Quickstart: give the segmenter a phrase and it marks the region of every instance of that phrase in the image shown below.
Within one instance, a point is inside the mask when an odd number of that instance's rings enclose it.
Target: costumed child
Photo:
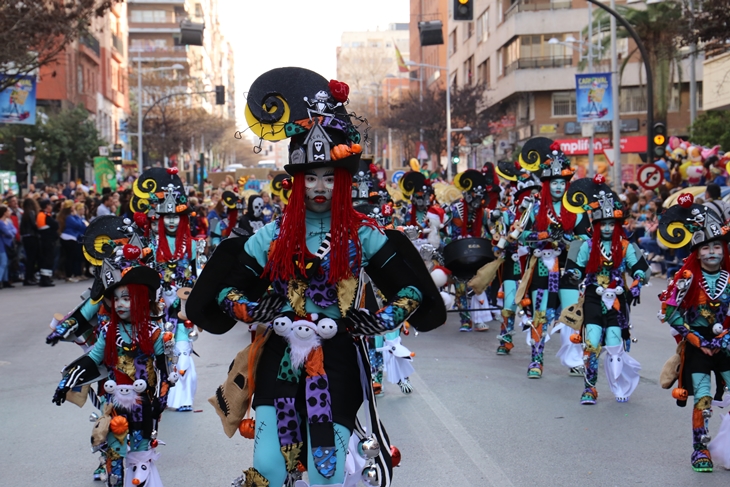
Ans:
[[[574,241],[587,239],[588,219],[564,209],[562,200],[574,173],[569,160],[561,150],[558,144],[545,137],[529,139],[524,145],[520,155],[520,166],[537,174],[542,183],[539,204],[522,230],[521,242],[530,248],[532,254],[523,278],[514,298],[519,307],[518,314],[527,333],[527,340],[532,350],[527,375],[529,379],[540,379],[543,372],[543,355],[545,343],[549,338],[548,327],[557,317],[561,307],[565,308],[577,302],[579,298],[578,285],[561,276],[561,271],[564,267],[569,247]],[[570,366],[572,375],[581,376],[582,355],[579,344],[570,344],[569,333],[561,333],[563,344],[574,349],[567,355],[573,358],[573,362],[566,364],[565,359],[561,357],[563,363]]]
[[[581,244],[576,256],[569,254],[565,273],[574,282],[583,282],[585,286],[583,299],[568,309],[573,315],[582,317],[582,323],[577,319],[563,320],[579,332],[570,339],[584,345],[585,387],[581,397],[581,405],[595,405],[598,395],[596,387],[599,357],[603,348],[608,353],[604,365],[609,386],[618,402],[626,402],[639,383],[640,364],[628,354],[631,342],[629,313],[631,302],[639,299],[641,285],[645,282],[648,264],[638,246],[629,242],[624,233],[622,224],[624,216],[623,206],[618,196],[605,182],[605,178],[600,174],[592,178],[584,178],[573,182],[564,197],[564,208],[577,214],[587,213],[592,223],[592,237]],[[581,308],[582,313],[575,315],[575,308]],[[626,281],[626,275],[631,276],[631,282]]]
[[[239,321],[261,323],[254,343],[235,358],[226,381],[211,399],[230,437],[237,431],[254,440],[253,465],[233,485],[262,486],[342,485],[362,478],[371,485],[389,486],[392,475],[391,447],[378,417],[373,398],[367,351],[362,337],[393,331],[410,316],[425,331],[445,322],[445,311],[440,297],[414,247],[399,231],[382,231],[376,223],[352,207],[352,176],[357,168],[361,150],[359,133],[345,107],[349,90],[345,83],[326,80],[312,71],[300,68],[279,68],[263,74],[250,86],[245,113],[254,134],[270,141],[290,136],[288,173],[293,176],[288,204],[280,219],[267,225],[252,236],[225,240],[214,252],[192,291],[186,306],[189,317],[206,330],[219,335],[228,331]],[[374,312],[359,308],[363,270],[386,298],[386,305]],[[360,425],[356,414],[364,403],[368,420]],[[302,469],[307,471],[308,483],[300,480]],[[244,418],[251,407],[256,419]]]
[[[726,326],[730,300],[730,261],[727,244],[730,228],[723,226],[722,218],[711,209],[694,203],[692,194],[684,193],[677,200],[678,204],[667,209],[660,219],[657,239],[668,248],[675,249],[689,246],[691,253],[660,296],[662,307],[659,318],[670,326],[678,344],[677,355],[668,361],[662,374],[662,387],[669,388],[678,379],[678,383],[672,394],[680,407],[686,406],[688,397],[693,396],[691,466],[697,472],[711,472],[713,468],[712,454],[721,450],[725,468],[730,466],[730,440],[727,429],[710,443],[709,420],[712,414],[712,373],[715,375],[716,387],[715,400],[720,401],[730,381],[730,356],[727,350],[729,337]],[[725,418],[721,429],[730,426]]]
[[[142,250],[126,243],[113,258],[105,259],[102,267],[103,297],[111,302],[109,321],[102,326],[96,342],[89,352],[66,367],[53,398],[54,403],[61,405],[73,388],[98,381],[106,375],[103,388],[105,393],[100,401],[103,415],[97,422],[92,433],[92,446],[95,451],[101,448],[105,452],[107,486],[135,485],[162,486],[156,467],[157,424],[166,405],[167,392],[177,377],[168,374],[163,334],[153,315],[157,312],[156,294],[161,282],[156,271],[137,262]],[[146,479],[133,466],[145,464]]]
[[[190,231],[189,220],[190,210],[182,181],[177,174],[177,168],[151,168],[143,173],[133,184],[133,195],[130,205],[135,214],[153,211],[157,219],[157,240],[150,243],[154,251],[154,267],[161,277],[161,293],[165,306],[164,329],[173,333],[175,337],[175,349],[178,359],[175,368],[181,377],[176,387],[170,394],[168,406],[178,411],[191,411],[197,386],[197,377],[193,356],[194,351],[192,343],[199,337],[192,322],[181,317],[182,301],[193,284],[206,259],[204,255],[205,241],[200,239],[193,239]]]
[[[419,171],[407,171],[398,182],[399,188],[404,196],[409,199],[410,203],[404,221],[395,221],[396,224],[402,226],[412,226],[416,227],[420,230],[427,228],[426,215],[427,211],[435,202],[434,190],[431,180]]]

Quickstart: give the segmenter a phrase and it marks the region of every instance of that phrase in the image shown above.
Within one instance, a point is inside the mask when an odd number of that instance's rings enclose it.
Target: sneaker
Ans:
[[[400,388],[402,393],[407,395],[413,392],[413,387],[411,383],[410,382],[408,377],[407,377],[402,380],[398,382],[398,384]]]
[[[384,390],[381,383],[374,382],[373,385],[373,391],[375,396],[380,396],[384,394]]]
[[[709,451],[705,449],[701,450],[696,450],[693,452],[691,457],[692,467],[696,472],[713,472],[713,465]]]
[[[596,389],[592,387],[587,387],[584,391],[581,397],[581,404],[586,405],[595,405],[596,403],[598,393]]]
[[[506,346],[504,346],[500,345],[497,350],[497,355],[508,355],[510,351]]]
[[[459,330],[461,332],[471,332],[472,330],[472,326],[469,324],[462,324]]]
[[[629,401],[629,398],[627,397],[616,397],[616,401],[620,403],[625,403]]]
[[[530,379],[540,379],[542,375],[542,369],[538,368],[530,368],[527,373],[527,377]]]
[[[474,326],[474,331],[480,332],[484,332],[489,330],[489,325],[486,323],[476,323]]]
[[[104,465],[99,465],[99,466],[93,473],[93,479],[94,481],[98,481],[105,482],[106,480],[107,475],[106,470]]]
[[[579,367],[574,367],[569,369],[569,375],[575,377],[583,377],[584,375],[584,367],[582,366],[577,366]]]

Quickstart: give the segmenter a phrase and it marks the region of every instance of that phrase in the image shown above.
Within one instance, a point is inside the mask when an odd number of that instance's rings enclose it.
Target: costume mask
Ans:
[[[428,197],[426,193],[414,193],[412,198],[412,202],[416,207],[418,211],[426,211],[428,208]]]
[[[328,212],[331,208],[334,185],[334,169],[323,167],[310,170],[308,170],[304,176],[305,183],[305,205],[308,210],[318,213]]]
[[[258,198],[254,199],[252,207],[253,211],[253,217],[256,218],[261,218],[263,212],[264,202],[263,198]]]
[[[705,271],[714,271],[718,270],[723,258],[723,243],[716,241],[700,246],[699,251],[699,255],[702,267]]]
[[[117,314],[120,319],[124,321],[129,321],[131,314],[131,303],[129,293],[127,286],[118,286],[114,291],[114,307]]]
[[[610,220],[602,222],[600,231],[602,240],[611,240],[612,238],[615,226],[615,222]]]
[[[566,190],[566,181],[563,179],[552,179],[550,182],[550,193],[552,197],[554,202],[560,201],[562,198]]]
[[[180,215],[164,215],[163,220],[164,225],[167,235],[171,236],[175,236],[179,225],[180,219]]]

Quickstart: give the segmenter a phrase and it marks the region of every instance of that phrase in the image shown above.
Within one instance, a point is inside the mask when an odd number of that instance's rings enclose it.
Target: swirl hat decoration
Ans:
[[[303,68],[288,67],[274,69],[263,74],[256,79],[249,90],[245,110],[245,116],[251,130],[259,137],[265,140],[278,141],[290,138],[289,153],[289,163],[283,168],[290,174],[321,167],[344,167],[353,175],[357,169],[362,149],[360,145],[361,137],[345,107],[348,100],[349,86],[336,80],[328,81],[318,74]]]
[[[537,174],[539,178],[543,181],[560,178],[569,180],[573,177],[574,171],[571,167],[570,161],[560,148],[559,144],[551,139],[544,137],[535,137],[525,142],[520,154],[519,159],[520,166],[525,169]]]
[[[132,186],[133,192],[130,206],[133,211],[145,213],[149,215],[183,214],[189,211],[188,203],[183,184],[179,176],[177,167],[171,168],[151,168],[142,173]]]
[[[599,221],[613,219],[624,219],[623,205],[618,196],[606,183],[603,175],[599,174],[592,178],[582,178],[572,183],[566,191],[563,197],[563,205],[570,211],[577,214],[587,212],[594,223]]]
[[[410,198],[415,195],[428,195],[433,194],[433,188],[430,180],[423,174],[417,171],[409,171],[402,176],[398,183],[401,191],[406,198]]]
[[[703,245],[717,240],[726,241],[730,240],[730,229],[722,224],[722,220],[714,211],[702,205],[695,204],[693,195],[689,193],[682,193],[677,200],[678,204],[667,209],[660,217],[657,235],[657,240],[670,249],[681,248],[689,244],[692,251]]]
[[[467,170],[457,174],[454,178],[454,186],[458,188],[463,193],[470,192],[479,197],[479,199],[483,199],[487,191],[487,179],[482,172],[472,169]]]
[[[539,179],[531,172],[522,168],[518,162],[499,161],[495,170],[500,177],[510,182],[516,188],[513,197],[517,200],[524,193],[528,191],[535,190],[540,191],[542,186]]]

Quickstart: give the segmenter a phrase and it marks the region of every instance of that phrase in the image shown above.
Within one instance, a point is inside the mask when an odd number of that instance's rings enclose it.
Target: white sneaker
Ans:
[[[474,330],[480,332],[484,332],[489,330],[489,325],[486,323],[476,323],[474,326]]]

